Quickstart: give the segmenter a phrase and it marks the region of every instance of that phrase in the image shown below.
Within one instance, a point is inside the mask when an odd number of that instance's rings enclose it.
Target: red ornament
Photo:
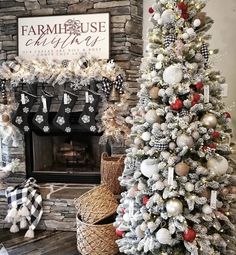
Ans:
[[[223,114],[225,117],[226,118],[231,118],[231,114],[228,112],[224,112]]]
[[[183,234],[183,239],[188,242],[193,242],[195,240],[196,236],[196,231],[190,228],[186,230]]]
[[[177,6],[182,12],[186,12],[188,8],[186,4],[183,2],[179,2],[177,5]]]
[[[144,196],[142,199],[143,206],[144,205],[146,205],[148,203],[149,199],[149,197],[148,196]]]
[[[171,109],[177,111],[182,109],[183,108],[183,104],[182,100],[178,99],[176,99],[176,101],[170,105]]]
[[[210,145],[206,145],[202,147],[202,151],[205,152],[209,149],[214,150],[216,150],[217,146],[216,144],[208,144]]]
[[[212,138],[215,139],[219,138],[220,137],[220,133],[218,131],[214,131],[212,134]]]
[[[120,237],[123,237],[125,233],[125,232],[118,229],[114,230],[116,231],[116,235]]]
[[[195,84],[196,89],[201,90],[203,87],[203,83],[199,82]]]
[[[150,14],[154,13],[154,10],[151,6],[148,11]]]

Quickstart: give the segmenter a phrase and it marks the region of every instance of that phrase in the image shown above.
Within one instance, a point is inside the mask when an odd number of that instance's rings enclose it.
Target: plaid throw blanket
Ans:
[[[20,228],[24,228],[28,227],[29,228],[24,237],[34,238],[34,230],[38,224],[41,218],[43,213],[42,206],[42,198],[40,193],[39,188],[34,178],[30,178],[22,184],[15,187],[11,187],[7,188],[6,193],[7,200],[9,209],[5,220],[8,222],[13,224],[10,229],[10,232],[15,233],[19,231],[19,227],[18,227],[17,223],[20,223]]]

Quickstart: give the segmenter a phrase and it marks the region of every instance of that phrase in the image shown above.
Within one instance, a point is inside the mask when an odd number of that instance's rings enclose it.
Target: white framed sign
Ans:
[[[61,60],[66,59],[71,60],[76,58],[80,55],[85,53],[93,57],[100,59],[109,59],[110,51],[110,13],[99,13],[97,14],[68,15],[64,15],[31,17],[18,17],[18,56],[30,59],[34,58],[43,59],[57,59]]]

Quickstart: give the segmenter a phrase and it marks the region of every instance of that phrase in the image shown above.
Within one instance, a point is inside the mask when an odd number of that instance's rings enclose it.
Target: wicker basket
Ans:
[[[118,247],[116,243],[114,242],[119,238],[116,236],[115,229],[112,223],[100,225],[95,225],[84,223],[81,219],[78,213],[76,218],[77,226],[77,247],[79,252],[83,255],[116,255],[118,252]]]
[[[118,156],[113,156],[109,157],[107,153],[103,153],[102,155],[101,162],[101,182],[107,184],[112,192],[113,194],[117,195],[121,193],[122,191],[122,189],[119,182],[118,177],[122,175],[124,168],[124,155]]]
[[[75,206],[83,221],[90,224],[94,224],[114,214],[116,211],[118,205],[117,201],[115,197],[109,189],[108,185],[103,184],[96,187],[85,193],[78,198],[74,200]]]

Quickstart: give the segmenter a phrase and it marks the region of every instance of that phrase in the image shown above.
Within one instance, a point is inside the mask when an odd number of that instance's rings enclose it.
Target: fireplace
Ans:
[[[25,134],[25,145],[26,169],[27,177],[34,177],[39,182],[60,182],[83,183],[100,183],[100,164],[102,149],[98,142],[101,134],[89,132],[78,124],[79,113],[72,113],[70,120],[72,131],[71,133],[65,133],[51,127],[51,132],[47,134],[41,131],[32,125],[32,129],[29,133]],[[50,113],[50,117],[49,120],[52,120],[56,113]],[[33,119],[31,115],[29,119]]]

